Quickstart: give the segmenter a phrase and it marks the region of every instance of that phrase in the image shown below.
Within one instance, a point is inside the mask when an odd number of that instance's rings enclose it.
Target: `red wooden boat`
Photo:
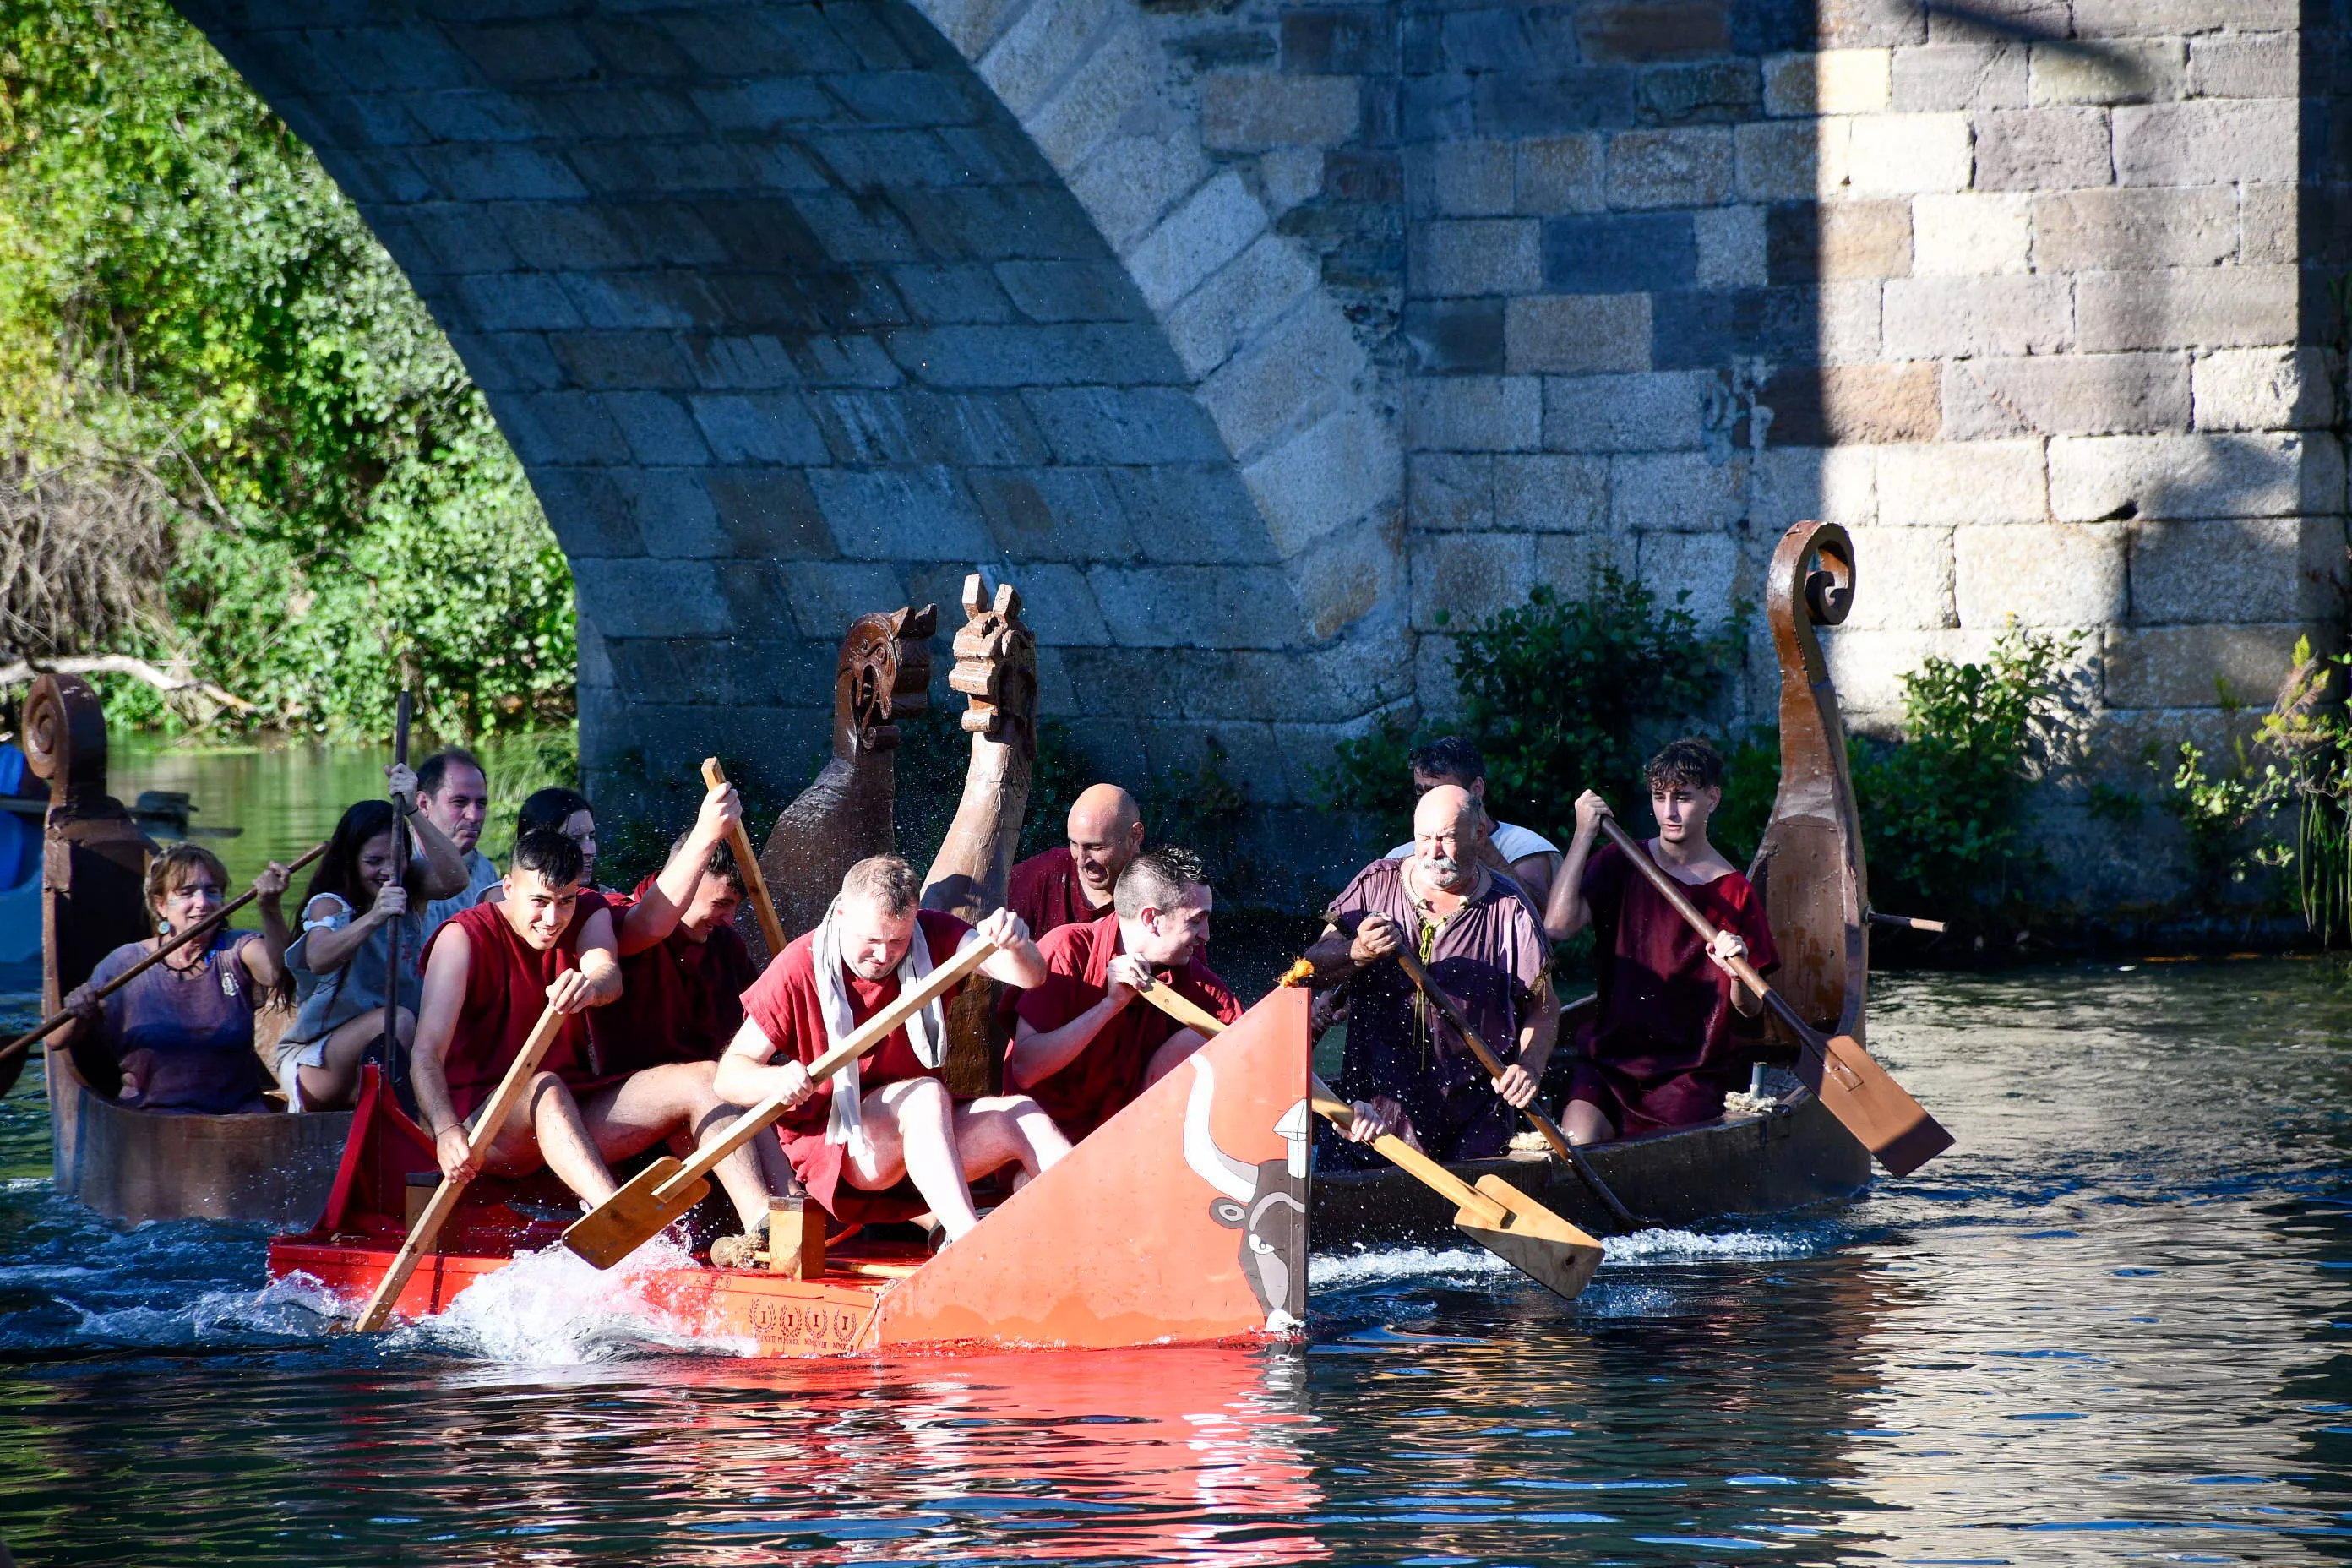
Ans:
[[[1293,1333],[1304,1317],[1307,1271],[1308,1014],[1306,992],[1280,989],[1038,1178],[1010,1196],[964,1238],[933,1258],[915,1246],[850,1242],[830,1252],[822,1279],[696,1266],[632,1269],[626,1279],[651,1320],[680,1335],[744,1345],[758,1357],[796,1357],[923,1348],[1105,1348],[1237,1340]],[[307,1274],[356,1305],[380,1283],[404,1234],[410,1173],[434,1171],[429,1138],[373,1081],[363,1094],[323,1218],[311,1232],[274,1240],[268,1255],[273,1278]],[[441,1252],[418,1266],[395,1308],[410,1319],[439,1312],[473,1282],[558,1239],[575,1212],[557,1188],[483,1179],[473,1183],[441,1237]]]

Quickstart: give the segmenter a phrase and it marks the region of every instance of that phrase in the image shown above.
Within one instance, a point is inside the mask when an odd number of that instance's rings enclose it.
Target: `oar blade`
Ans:
[[[1477,1192],[1503,1213],[1499,1226],[1491,1211],[1484,1213],[1464,1205],[1454,1217],[1456,1226],[1513,1267],[1563,1299],[1573,1300],[1582,1290],[1603,1258],[1601,1242],[1526,1194],[1490,1173],[1476,1184]]]
[[[1851,1037],[1842,1035],[1828,1039],[1825,1058],[1814,1058],[1809,1051],[1800,1061],[1800,1075],[1848,1131],[1863,1142],[1892,1174],[1904,1177],[1954,1144],[1955,1139]]]
[[[665,1199],[657,1190],[682,1171],[681,1163],[664,1155],[604,1203],[574,1223],[564,1233],[563,1241],[570,1249],[599,1269],[609,1269],[687,1215],[710,1191],[708,1178],[695,1180]]]

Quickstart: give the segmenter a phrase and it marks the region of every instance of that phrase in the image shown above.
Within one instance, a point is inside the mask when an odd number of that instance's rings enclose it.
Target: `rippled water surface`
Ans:
[[[2281,960],[1886,978],[1877,989],[1874,1045],[1961,1138],[1958,1151],[1843,1209],[1701,1235],[1649,1233],[1618,1241],[1585,1298],[1568,1308],[1472,1252],[1318,1259],[1310,1342],[1301,1348],[781,1364],[684,1352],[549,1258],[468,1311],[371,1343],[325,1339],[305,1291],[266,1284],[260,1236],[197,1223],[115,1231],[50,1194],[37,1073],[0,1110],[0,1536],[24,1563],[982,1562],[1773,1563],[2315,1562],[2352,1554],[2352,1248],[2346,1245],[2352,981],[2336,963]]]

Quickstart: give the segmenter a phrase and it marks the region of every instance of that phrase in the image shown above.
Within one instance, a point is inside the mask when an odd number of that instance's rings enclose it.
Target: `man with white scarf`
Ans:
[[[1015,1162],[1033,1177],[1067,1153],[1070,1146],[1034,1100],[1017,1094],[952,1101],[939,1073],[947,1046],[945,1016],[954,987],[824,1084],[812,1083],[804,1068],[971,942],[989,941],[998,947],[978,971],[1013,987],[1036,986],[1048,972],[1022,920],[1003,909],[973,926],[943,912],[918,910],[921,879],[898,856],[877,856],[851,868],[824,921],[791,942],[744,995],[745,1021],[720,1060],[713,1088],[723,1098],[745,1106],[780,1096],[792,1107],[775,1124],[782,1148],[803,1186],[839,1221],[853,1224],[905,1218],[928,1208],[951,1242],[979,1223],[969,1182]],[[919,1199],[888,1194],[903,1178],[911,1181]]]

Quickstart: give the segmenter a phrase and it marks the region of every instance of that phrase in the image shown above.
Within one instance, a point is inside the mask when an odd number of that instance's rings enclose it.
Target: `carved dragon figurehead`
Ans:
[[[966,578],[961,599],[967,620],[953,642],[956,661],[949,685],[971,700],[961,722],[966,731],[1011,746],[1024,763],[1034,758],[1037,678],[1034,634],[1021,621],[1021,595],[1009,583],[998,585],[992,603],[985,597],[983,579],[976,572]]]
[[[898,720],[919,714],[928,709],[931,660],[929,640],[937,627],[935,605],[860,616],[841,645],[836,671],[834,743],[835,757],[852,761],[863,753],[893,750],[899,741]]]

